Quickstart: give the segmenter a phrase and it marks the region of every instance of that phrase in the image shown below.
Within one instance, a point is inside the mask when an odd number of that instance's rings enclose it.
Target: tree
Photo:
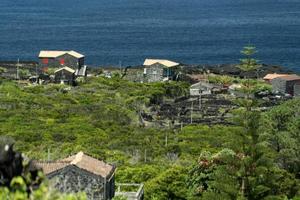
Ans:
[[[0,67],[0,75],[1,75],[7,71],[6,68]]]
[[[300,99],[293,99],[277,107],[275,107],[268,112],[264,114],[260,124],[261,139],[265,140],[269,146],[273,156],[277,165],[290,172],[296,174],[297,178],[300,178],[300,121],[299,117],[300,111]]]
[[[48,185],[45,183],[42,184],[37,188],[30,193],[28,193],[28,189],[26,185],[25,180],[21,177],[16,177],[11,181],[10,188],[10,189],[6,187],[0,187],[0,199],[3,200],[9,200],[13,199],[20,200],[86,200],[87,198],[85,194],[84,193],[72,194],[64,194],[57,192],[59,191],[49,189]]]
[[[252,81],[245,77],[242,88],[245,95],[243,98],[239,98],[234,102],[240,107],[233,112],[233,123],[242,130],[236,134],[234,140],[231,145],[231,149],[224,149],[215,154],[207,153],[201,154],[199,161],[191,171],[191,181],[190,186],[194,189],[195,193],[203,199],[263,199],[281,195],[282,197],[291,198],[296,195],[299,184],[293,175],[277,167],[268,153],[268,148],[264,140],[260,140],[259,121],[261,117],[261,113],[257,108],[258,103],[251,95],[253,88]],[[255,47],[245,47],[242,52],[247,58],[241,60],[239,67],[243,72],[249,72],[258,69],[257,61],[251,57],[255,52]],[[274,184],[282,178],[289,183],[284,186]]]
[[[186,169],[180,166],[172,166],[171,168],[162,173],[158,176],[145,184],[145,197],[148,199],[170,200],[168,199],[176,200],[183,200],[187,198],[188,192],[186,182],[187,178],[187,174]]]
[[[30,71],[27,69],[19,69],[19,73],[18,71],[19,75],[19,78],[22,79],[28,78],[30,75]]]
[[[255,46],[247,46],[242,49],[241,52],[245,57],[245,58],[240,59],[240,64],[238,66],[239,69],[244,72],[249,72],[257,70],[260,66],[258,63],[258,60],[257,60],[251,57],[256,53],[257,53],[256,48]]]

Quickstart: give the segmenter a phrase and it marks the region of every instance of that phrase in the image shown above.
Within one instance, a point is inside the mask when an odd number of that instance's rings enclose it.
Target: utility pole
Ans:
[[[18,81],[20,77],[19,76],[19,66],[20,66],[19,62],[19,58],[18,57],[17,66],[16,64],[17,68],[16,78]]]
[[[147,160],[147,149],[145,149],[144,152],[144,161],[146,164]]]
[[[201,105],[202,107],[201,103],[202,99],[201,98],[201,94],[200,92],[199,99],[199,112],[201,109]]]
[[[37,64],[35,68],[36,74],[37,77],[38,75],[38,69]]]
[[[191,104],[191,108],[190,111],[191,109],[190,120],[191,125],[193,122],[193,100]]]
[[[165,145],[167,148],[168,144],[168,134],[166,132],[165,141]]]
[[[119,68],[121,75],[122,73],[122,61],[119,61]]]

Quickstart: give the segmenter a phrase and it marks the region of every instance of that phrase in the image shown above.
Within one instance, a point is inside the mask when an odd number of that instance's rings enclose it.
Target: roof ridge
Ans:
[[[85,154],[81,151],[79,152],[75,155],[75,157],[73,161],[72,160],[70,164],[75,165],[81,161],[84,155]]]

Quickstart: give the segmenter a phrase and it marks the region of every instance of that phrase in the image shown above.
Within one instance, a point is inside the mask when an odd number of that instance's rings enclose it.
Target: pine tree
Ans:
[[[205,153],[201,154],[197,165],[191,171],[191,177],[190,184],[194,192],[194,196],[198,196],[202,199],[237,199],[241,200],[252,199],[263,199],[268,198],[273,200],[276,195],[281,195],[281,199],[287,197],[289,198],[296,194],[294,189],[297,185],[295,179],[291,175],[275,166],[272,159],[268,155],[268,148],[263,141],[260,140],[259,123],[261,117],[261,113],[258,108],[258,102],[251,95],[253,88],[252,81],[245,77],[242,86],[242,90],[245,94],[244,98],[239,98],[234,102],[240,107],[234,111],[233,121],[240,130],[237,135],[234,135],[234,140],[231,145],[231,149],[224,149],[215,154]],[[255,52],[255,47],[245,47],[242,52],[247,58],[241,59],[241,63],[238,67],[245,72],[250,72],[259,68],[257,61],[251,57]],[[279,184],[275,184],[278,180],[287,183],[284,188]]]

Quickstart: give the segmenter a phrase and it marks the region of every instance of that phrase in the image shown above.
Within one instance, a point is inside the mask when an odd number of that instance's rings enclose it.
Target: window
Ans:
[[[49,60],[48,62],[48,58],[43,58],[42,61],[43,64],[48,64]]]
[[[65,62],[64,58],[61,58],[60,60],[60,64],[63,65],[65,64]]]

